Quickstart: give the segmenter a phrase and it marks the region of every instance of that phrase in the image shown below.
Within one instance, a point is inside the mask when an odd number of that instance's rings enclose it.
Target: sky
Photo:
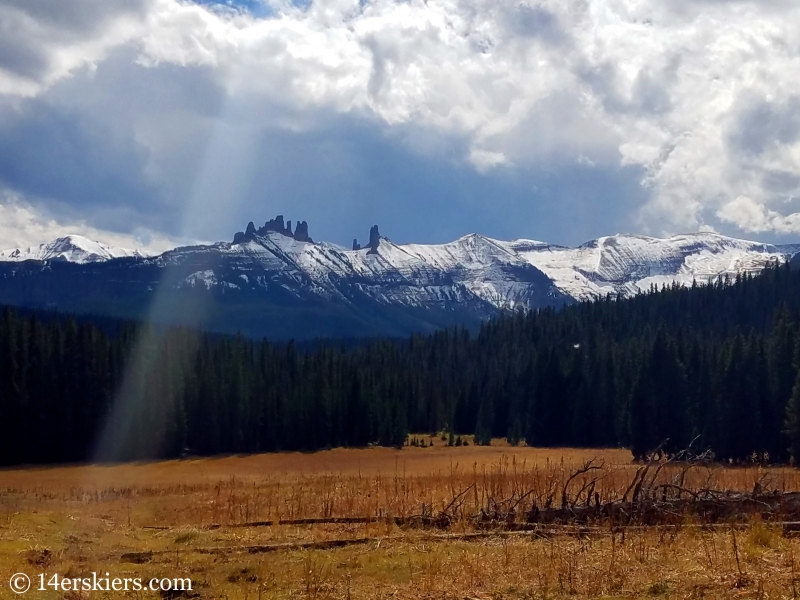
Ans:
[[[704,230],[769,242],[800,242],[800,2],[775,0],[255,0],[223,2],[178,0],[0,0],[0,248],[30,246],[72,232],[111,244],[156,250],[199,241],[229,240],[251,220],[259,225],[276,215],[308,221],[311,237],[350,246],[354,237],[365,243],[371,224],[395,242],[440,243],[474,232],[501,239],[529,238],[569,245],[620,232],[657,236]]]

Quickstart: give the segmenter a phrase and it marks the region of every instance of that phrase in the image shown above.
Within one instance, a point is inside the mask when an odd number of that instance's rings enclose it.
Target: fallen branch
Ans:
[[[515,524],[515,529],[506,524],[502,524],[509,529],[501,530],[494,529],[467,533],[433,534],[418,536],[401,535],[377,537],[364,537],[302,542],[286,542],[269,544],[209,547],[185,547],[181,551],[202,554],[248,553],[253,554],[305,550],[326,550],[373,543],[377,545],[387,542],[431,542],[468,541],[495,538],[510,538],[517,537],[548,538],[556,536],[602,536],[615,535],[621,531],[641,531],[652,530],[653,526],[643,525],[624,525],[612,529],[601,526],[554,525],[546,527],[528,524]],[[666,531],[689,529],[712,531],[721,529],[732,531],[749,527],[747,523],[721,524],[690,524],[668,525]],[[138,564],[148,563],[158,556],[173,556],[174,550],[130,552],[121,555],[120,561]],[[800,533],[800,521],[774,522],[774,526],[783,528],[784,535],[791,536]]]

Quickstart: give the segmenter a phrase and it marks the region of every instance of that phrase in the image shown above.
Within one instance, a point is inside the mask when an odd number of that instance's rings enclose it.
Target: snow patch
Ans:
[[[144,257],[148,255],[139,250],[132,250],[110,246],[78,235],[71,235],[34,247],[13,249],[0,251],[0,261],[20,262],[28,260],[45,261],[56,260],[82,264],[86,263],[99,262],[115,258],[130,257]]]

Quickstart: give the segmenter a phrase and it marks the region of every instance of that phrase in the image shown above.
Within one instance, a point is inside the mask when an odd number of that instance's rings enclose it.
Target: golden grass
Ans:
[[[201,597],[234,600],[273,598],[793,598],[800,542],[784,537],[771,524],[753,523],[743,530],[666,527],[627,531],[624,538],[604,532],[584,539],[565,535],[542,539],[521,535],[466,541],[433,539],[429,531],[403,531],[390,523],[241,527],[243,523],[273,519],[393,515],[400,516],[440,510],[469,485],[462,512],[470,515],[492,498],[501,499],[533,489],[530,500],[540,502],[561,488],[569,475],[586,461],[597,457],[605,462],[597,490],[605,498],[620,497],[636,469],[627,450],[542,449],[504,446],[447,448],[436,438],[434,448],[335,450],[310,454],[292,453],[127,465],[16,469],[0,471],[0,598],[12,597],[5,583],[12,572],[80,574],[96,571],[121,576],[191,576]],[[800,490],[800,475],[795,469],[725,468],[717,466],[692,470],[690,485],[750,491],[757,479],[783,490]],[[250,554],[243,547],[270,543],[366,537],[376,539],[366,544],[331,550],[290,550],[266,554]],[[124,552],[165,551],[144,565],[120,561]],[[25,598],[78,600],[60,593],[31,591]],[[454,533],[472,530],[467,520],[455,523]],[[221,548],[217,553],[197,553],[197,549]],[[574,481],[574,492],[581,487],[581,478]],[[130,594],[130,598],[160,597]]]

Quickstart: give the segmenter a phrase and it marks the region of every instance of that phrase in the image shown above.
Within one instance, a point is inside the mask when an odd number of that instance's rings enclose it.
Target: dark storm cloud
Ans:
[[[620,91],[620,76],[617,65],[610,62],[596,65],[583,64],[576,71],[581,80],[590,87],[595,95],[600,98],[606,111],[612,114],[624,114],[655,115],[668,113],[673,107],[668,90],[680,62],[679,56],[671,62],[666,68],[657,70],[650,67],[644,67],[640,69],[634,80],[630,97],[625,97]]]
[[[228,239],[249,220],[262,221],[278,213],[309,221],[314,238],[348,243],[375,222],[399,241],[445,241],[474,230],[499,237],[535,237],[572,244],[613,231],[645,229],[657,234],[700,227],[724,205],[727,222],[749,228],[762,212],[781,231],[798,225],[773,219],[800,185],[794,158],[800,137],[800,101],[791,95],[800,10],[781,2],[726,1],[610,3],[535,1],[431,0],[427,2],[314,2],[298,11],[287,2],[155,0],[0,0],[0,101],[0,187],[54,207],[65,206],[95,224],[119,229],[139,225],[206,239]],[[271,7],[280,18],[258,18],[257,9]]]
[[[207,233],[215,239],[229,237],[251,220],[258,223],[279,214],[293,220],[308,220],[312,238],[349,245],[354,236],[363,242],[371,225],[378,223],[382,234],[397,242],[442,243],[474,231],[502,239],[534,238],[566,244],[578,244],[597,236],[599,231],[631,230],[634,225],[624,216],[645,197],[638,183],[643,173],[633,168],[600,169],[573,165],[547,170],[527,169],[523,172],[504,168],[481,174],[455,158],[466,152],[465,143],[457,140],[437,149],[435,158],[422,156],[398,140],[399,132],[382,131],[369,121],[331,115],[323,129],[299,134],[267,129],[260,138],[245,200],[232,213],[229,206],[219,207],[213,220],[218,228]],[[625,211],[608,211],[606,207],[612,201]]]
[[[641,113],[654,115],[667,113],[671,110],[672,104],[666,84],[665,86],[663,76],[654,75],[649,69],[641,69],[635,80],[633,97],[628,106],[634,108]]]
[[[8,109],[4,110],[4,118],[0,118],[0,183],[23,194],[40,198],[57,198],[59,202],[87,212],[109,204],[126,205],[144,213],[157,207],[158,192],[147,184],[143,172],[147,157],[145,151],[129,139],[116,139],[100,124],[80,114],[60,110],[42,101],[28,101],[23,111],[15,112],[13,120]]]
[[[764,173],[762,180],[764,188],[771,192],[780,194],[793,191],[800,187],[800,175],[794,172],[770,170]]]
[[[778,104],[764,100],[758,100],[744,106],[740,111],[740,115],[730,136],[733,149],[750,156],[758,156],[765,152],[767,148],[775,143],[786,144],[792,144],[800,138],[800,96],[793,96],[785,102]]]
[[[285,109],[254,99],[255,109],[246,100],[226,97],[222,80],[225,72],[208,67],[181,67],[167,63],[147,68],[135,64],[136,50],[122,48],[100,63],[94,72],[82,71],[54,86],[39,98],[22,102],[23,109],[0,125],[0,183],[45,204],[51,213],[69,209],[94,226],[125,232],[134,224],[173,235],[182,233],[202,239],[229,239],[249,221],[263,222],[279,213],[293,220],[308,220],[313,238],[349,245],[353,237],[365,238],[372,224],[379,223],[384,234],[400,242],[445,242],[473,231],[501,238],[536,238],[575,245],[609,230],[632,229],[628,212],[607,211],[606,205],[642,202],[641,173],[635,169],[593,168],[573,164],[499,169],[479,174],[466,160],[472,142],[465,136],[442,135],[413,123],[390,127],[378,120],[323,111],[311,116],[311,127],[280,127]],[[545,9],[518,7],[513,14],[519,35],[555,43],[565,40],[557,18]],[[368,90],[375,96],[392,92],[387,63],[399,60],[392,44],[376,38],[363,43],[370,48],[374,66]]]
[[[27,34],[19,29],[2,27],[0,22],[0,29],[2,33],[0,37],[0,67],[22,77],[37,78],[46,72],[48,65],[48,56],[39,43],[32,43]]]
[[[208,140],[208,126],[222,111],[225,99],[216,74],[204,67],[186,68],[170,65],[149,69],[134,63],[136,53],[123,47],[91,72],[84,72],[63,81],[39,97],[0,107],[0,185],[36,200],[51,213],[67,213],[96,227],[125,232],[142,225],[172,235],[178,233],[182,208],[197,176]]]
[[[36,21],[40,24],[49,25],[56,29],[78,33],[91,33],[96,31],[111,18],[123,13],[136,13],[143,14],[145,8],[149,2],[145,0],[0,0],[0,10],[13,9]]]
[[[137,63],[138,54],[135,48],[129,46],[120,48],[113,52],[93,71],[83,71],[55,86],[41,97],[52,105],[67,106],[92,114],[95,118],[119,125],[132,126],[133,120],[140,118],[145,122],[162,117],[168,123],[179,115],[191,115],[205,119],[218,117],[226,102],[226,93],[223,80],[225,75],[207,66],[184,67],[168,63],[161,64],[152,68],[143,66]]]
[[[27,101],[13,119],[0,119],[0,184],[41,200],[50,213],[81,217],[93,226],[124,232],[141,225],[172,235],[188,234],[200,239],[228,240],[249,221],[263,222],[277,214],[308,221],[312,238],[348,245],[354,236],[364,241],[372,224],[379,223],[383,234],[398,242],[442,243],[473,231],[503,239],[536,238],[566,244],[579,244],[606,231],[633,229],[625,214],[604,209],[610,203],[634,205],[644,197],[638,182],[643,174],[634,169],[601,169],[574,165],[549,169],[499,169],[480,174],[462,160],[469,149],[469,139],[434,136],[435,149],[421,154],[418,147],[430,134],[414,125],[392,128],[369,119],[330,113],[317,114],[313,126],[299,131],[255,122],[247,132],[220,135],[228,120],[245,119],[250,107],[225,100],[212,73],[203,69],[181,69],[168,65],[151,70],[130,64],[130,55],[122,51],[94,72],[89,90],[86,76],[77,76],[56,87],[40,99]],[[127,124],[135,120],[151,129],[169,129],[171,120],[215,121],[210,130],[173,140],[176,146],[152,152],[137,142]],[[154,182],[147,165],[155,162],[163,177]],[[260,107],[275,117],[280,108]],[[186,217],[180,210],[186,206],[195,214]],[[189,232],[180,228],[188,221],[194,224]],[[226,178],[233,172],[235,186]]]
[[[125,15],[143,15],[149,0],[0,0],[0,68],[29,79],[38,79],[46,74],[58,46],[75,42],[81,42],[101,33],[112,19]]]
[[[551,43],[557,44],[569,39],[562,28],[556,15],[541,6],[530,6],[523,4],[519,4],[507,13],[506,17],[511,30],[515,33],[522,36],[542,39]]]
[[[368,85],[368,91],[371,97],[376,98],[384,88],[386,82],[387,60],[389,59],[385,50],[374,36],[369,36],[363,43],[370,51],[372,62],[372,70]]]

